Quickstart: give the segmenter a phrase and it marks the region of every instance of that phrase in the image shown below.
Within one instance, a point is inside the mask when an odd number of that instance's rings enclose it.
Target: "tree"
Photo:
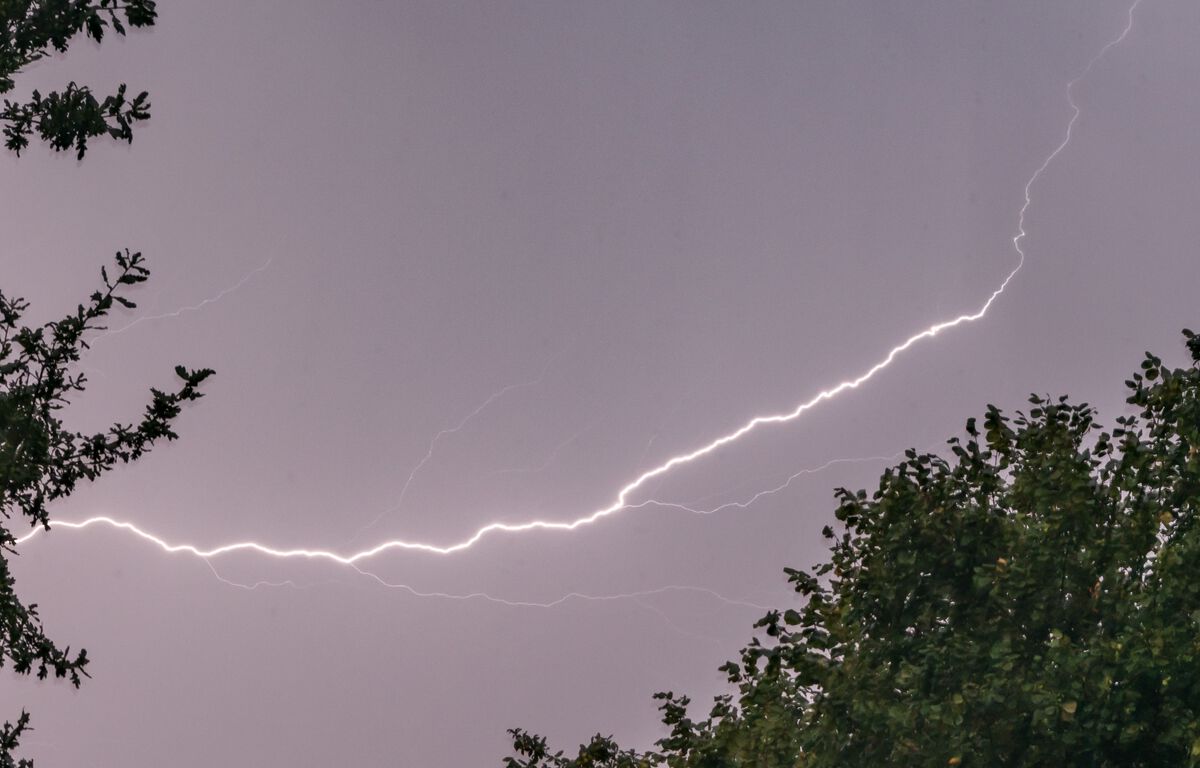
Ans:
[[[115,303],[130,309],[136,305],[122,293],[150,276],[141,254],[117,252],[113,276],[101,268],[103,287],[63,319],[33,328],[20,325],[28,303],[0,292],[0,513],[0,668],[8,663],[17,674],[65,678],[78,687],[87,673],[88,654],[59,646],[46,636],[35,605],[24,605],[16,595],[7,557],[16,554],[11,522],[50,527],[48,505],[71,494],[80,481],[93,480],[118,464],[137,460],[158,441],[176,439],[172,426],[183,405],[202,396],[197,388],[213,371],[174,368],[182,383],[172,393],[155,389],[139,423],[116,423],[106,431],[90,435],[68,430],[59,417],[73,395],[85,389],[86,377],[72,370],[88,346],[87,333],[104,328],[101,324]],[[151,27],[155,19],[155,0],[0,0],[0,20],[5,26],[0,42],[0,95],[12,91],[14,75],[53,50],[62,53],[79,33],[99,42],[109,28],[121,35],[129,27]],[[84,158],[90,139],[105,135],[131,142],[133,123],[149,117],[146,93],[129,100],[123,83],[115,94],[98,101],[88,87],[71,83],[63,90],[42,95],[35,90],[26,102],[5,101],[0,114],[7,148],[19,154],[35,135],[59,152],[74,148],[78,159]],[[23,711],[15,723],[6,721],[0,731],[0,767],[30,768],[33,762],[12,756],[29,724],[29,714]]]
[[[141,254],[117,253],[114,277],[101,268],[104,287],[67,317],[34,329],[18,325],[27,303],[0,293],[0,505],[5,521],[23,517],[31,524],[50,528],[48,505],[71,494],[81,480],[93,480],[116,465],[138,459],[157,441],[177,438],[171,427],[183,404],[201,397],[198,387],[213,372],[209,369],[189,370],[179,365],[175,370],[183,384],[171,394],[154,388],[140,423],[116,424],[104,432],[88,435],[67,430],[58,416],[73,394],[84,390],[86,377],[71,370],[87,347],[86,332],[96,330],[113,305],[136,306],[119,292],[148,278]],[[86,674],[87,653],[59,647],[45,635],[34,605],[23,605],[14,592],[14,581],[4,554],[14,554],[16,538],[6,524],[0,526],[0,667],[9,662],[17,673],[69,679],[77,688]],[[28,723],[29,715],[23,711],[16,724],[6,723],[0,731],[0,765],[12,765],[11,753]]]
[[[4,34],[0,39],[0,95],[11,93],[15,85],[14,76],[31,64],[48,56],[52,50],[64,54],[73,38],[81,33],[97,42],[101,42],[108,30],[124,36],[128,27],[150,27],[156,20],[156,0],[0,0],[0,21],[4,26]],[[132,142],[132,124],[149,118],[148,94],[144,92],[129,100],[126,86],[123,82],[113,94],[99,101],[88,86],[70,82],[63,90],[42,94],[35,90],[25,102],[12,102],[6,97],[0,115],[6,147],[18,154],[28,146],[30,137],[35,135],[59,152],[74,148],[78,159],[84,158],[90,139],[105,135]]]
[[[650,753],[623,750],[599,735],[572,757],[550,752],[544,739],[516,729],[508,768],[632,768],[636,766],[810,768],[898,765],[1094,767],[1200,765],[1200,460],[1200,336],[1184,331],[1192,365],[1171,370],[1150,353],[1127,384],[1136,414],[1119,418],[1111,432],[1099,431],[1091,406],[1033,395],[1029,411],[1010,417],[989,405],[982,421],[967,420],[965,437],[950,439],[948,458],[909,451],[904,462],[884,473],[874,494],[837,489],[839,531],[825,527],[831,557],[812,572],[785,570],[804,605],[768,614],[755,625],[761,631],[724,670],[735,692],[717,697],[707,717],[693,721],[687,697],[659,694],[667,734]]]

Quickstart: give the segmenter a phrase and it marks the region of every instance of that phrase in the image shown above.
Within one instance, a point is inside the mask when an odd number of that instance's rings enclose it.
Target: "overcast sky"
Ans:
[[[451,545],[492,521],[573,520],[608,505],[640,472],[867,370],[907,337],[938,321],[977,310],[1017,262],[1011,243],[1026,181],[1061,140],[1071,114],[1064,85],[1126,24],[1126,0],[712,3],[706,2],[162,2],[158,27],[32,67],[17,87],[47,89],[75,78],[104,90],[121,81],[152,93],[153,115],[130,146],[98,143],[82,164],[42,149],[0,160],[6,231],[0,286],[31,301],[36,322],[65,313],[97,285],[99,267],[120,247],[144,251],[154,274],[85,360],[92,386],[67,416],[81,430],[138,416],[150,385],[168,386],[175,363],[217,368],[204,399],[180,418],[181,440],[77,493],[52,511],[62,521],[110,514],[173,542],[212,547],[239,540],[350,553],[392,538]],[[1082,112],[1071,142],[1032,188],[1025,265],[983,318],[916,345],[862,387],[650,482],[632,496],[710,508],[780,486],[791,474],[846,458],[750,505],[702,515],[652,505],[620,512],[583,529],[492,536],[453,556],[391,551],[352,568],[239,553],[205,560],[163,551],[118,529],[57,530],[24,545],[15,568],[20,595],[39,604],[51,636],[94,657],[83,688],[4,677],[0,719],[34,713],[27,754],[49,766],[496,766],[507,752],[506,727],[529,727],[568,748],[599,730],[642,748],[660,735],[651,693],[668,688],[704,699],[721,688],[716,668],[746,641],[763,605],[789,604],[782,568],[817,562],[836,486],[870,487],[893,453],[939,445],[988,403],[1018,409],[1032,390],[1097,403],[1107,424],[1123,411],[1121,382],[1148,348],[1180,362],[1180,327],[1197,324],[1199,5],[1189,0],[1142,0],[1131,32],[1075,89]]]

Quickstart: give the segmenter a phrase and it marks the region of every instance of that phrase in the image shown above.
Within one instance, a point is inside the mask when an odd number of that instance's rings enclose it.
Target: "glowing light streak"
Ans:
[[[642,608],[656,615],[675,632],[692,639],[721,647],[717,638],[696,633],[681,626],[662,609],[644,600],[644,598],[663,594],[684,592],[704,595],[732,607],[740,607],[766,612],[774,609],[757,603],[727,597],[713,590],[693,586],[673,585],[627,593],[596,595],[572,592],[550,601],[511,600],[494,596],[484,592],[454,593],[439,591],[422,591],[406,584],[390,583],[375,574],[350,565],[358,573],[373,580],[385,588],[401,590],[416,598],[464,601],[479,600],[514,608],[552,609],[573,601],[598,602],[632,601]],[[258,580],[250,584],[241,583],[226,578],[219,573],[210,560],[205,558],[204,562],[215,577],[224,584],[246,591],[257,591],[260,587],[306,589],[323,585],[346,585],[339,581],[325,580],[308,584],[300,584],[290,579],[281,581]]]
[[[228,579],[221,575],[209,559],[202,559],[215,578],[226,585],[248,591],[254,591],[261,587],[269,587],[273,588],[290,587],[296,589],[302,589],[317,585],[313,584],[302,585],[290,579],[279,581],[259,580],[250,584],[246,584]],[[324,584],[331,584],[336,582],[329,580],[317,583]]]
[[[533,380],[508,385],[493,393],[454,426],[437,432],[429,442],[426,453],[410,472],[393,507],[384,510],[366,524],[360,527],[351,540],[376,524],[384,517],[400,510],[406,495],[414,479],[423,467],[432,459],[438,442],[444,437],[459,432],[497,400],[514,390],[539,385],[543,380],[551,361],[547,361],[538,377]]]
[[[361,575],[388,589],[400,590],[418,598],[431,598],[463,601],[480,600],[509,607],[551,609],[572,601],[605,602],[632,600],[658,613],[663,612],[645,603],[641,599],[671,593],[691,593],[708,597],[727,606],[769,611],[771,607],[750,601],[728,597],[714,590],[702,587],[683,585],[672,585],[623,593],[596,595],[573,591],[548,601],[518,600],[498,597],[482,591],[463,593],[454,593],[442,591],[423,591],[407,584],[389,582],[375,573],[352,564],[348,566]],[[344,585],[343,582],[328,579],[307,584],[301,584],[290,579],[278,581],[260,580],[247,584],[230,580],[219,573],[209,559],[203,559],[205,563],[216,578],[227,585],[248,591],[254,591],[262,587],[303,589],[321,585]]]
[[[228,295],[238,290],[258,274],[266,270],[272,264],[273,256],[266,260],[263,264],[249,272],[234,284],[222,290],[214,296],[207,298],[193,305],[186,306],[171,312],[140,317],[119,328],[106,330],[93,338],[91,342],[93,344],[104,338],[114,336],[125,332],[145,322],[165,319],[178,318],[185,314],[198,311],[221,300]]]
[[[523,467],[493,470],[484,474],[483,478],[511,475],[527,475],[541,473],[554,463],[559,456],[567,447],[575,442],[593,427],[593,422],[589,423],[554,447],[539,465],[531,467]]]
[[[820,404],[867,383],[896,359],[919,342],[937,337],[943,332],[982,319],[1024,265],[1026,254],[1020,244],[1026,236],[1025,217],[1032,203],[1032,187],[1058,155],[1068,146],[1081,111],[1074,99],[1073,89],[1112,48],[1122,42],[1132,29],[1134,13],[1142,0],[1136,0],[1129,9],[1127,23],[1119,35],[1107,43],[1087,64],[1081,73],[1067,84],[1067,100],[1072,112],[1063,139],[1042,162],[1024,186],[1024,202],[1018,213],[1017,232],[1011,241],[1019,260],[977,311],[936,323],[909,337],[893,348],[878,362],[859,375],[820,392],[787,412],[755,416],[740,427],[691,451],[677,455],[642,473],[620,489],[612,503],[571,521],[535,520],[519,523],[492,522],[478,529],[467,538],[445,545],[399,539],[393,539],[351,554],[339,554],[331,550],[298,548],[280,549],[252,541],[237,542],[206,549],[190,544],[171,544],[131,523],[104,516],[93,517],[82,521],[53,521],[53,525],[74,530],[102,524],[128,532],[156,545],[167,553],[186,553],[206,559],[236,552],[253,552],[277,558],[299,558],[329,561],[349,566],[393,550],[416,551],[439,555],[448,555],[465,551],[493,533],[523,533],[537,531],[572,531],[591,525],[624,509],[658,503],[652,501],[631,505],[628,498],[648,482],[677,468],[712,454],[763,426],[790,423]],[[37,529],[16,541],[20,545],[34,536],[42,529]]]
[[[549,601],[512,600],[498,597],[479,591],[470,593],[424,592],[406,584],[390,583],[372,572],[364,570],[352,564],[352,568],[359,573],[372,579],[382,586],[389,588],[402,590],[416,597],[432,597],[459,600],[482,600],[511,607],[526,608],[554,608],[570,601],[609,602],[650,597],[670,593],[690,593],[703,595],[730,606],[769,611],[771,607],[744,600],[730,598],[708,588],[683,585],[669,585],[657,588],[616,594],[596,595],[573,591]]]
[[[354,570],[377,581],[382,586],[403,590],[414,596],[424,598],[441,598],[457,600],[482,600],[514,608],[528,608],[549,609],[558,607],[570,601],[609,602],[632,600],[644,609],[654,613],[676,632],[695,640],[719,645],[720,641],[715,638],[695,633],[682,627],[660,608],[645,602],[643,598],[670,593],[693,593],[710,597],[728,606],[745,608],[766,612],[774,609],[757,603],[727,597],[713,590],[701,587],[678,585],[670,585],[654,589],[606,595],[594,595],[578,592],[572,592],[550,601],[509,600],[480,592],[457,594],[442,592],[422,592],[408,585],[389,583],[375,574],[351,565]]]
[[[681,635],[697,641],[708,643],[719,649],[721,648],[721,643],[719,639],[708,635],[704,635],[688,630],[680,625],[664,610],[639,598],[634,598],[634,602],[643,608],[657,615],[669,626],[675,631]]]
[[[838,464],[862,463],[893,460],[904,454],[902,450],[889,456],[833,459],[817,467],[802,469],[792,474],[782,483],[770,489],[759,491],[745,501],[735,502],[727,502],[715,507],[704,509],[695,506],[698,502],[688,504],[676,502],[667,502],[651,499],[626,507],[632,510],[649,506],[681,510],[689,513],[703,515],[712,515],[728,509],[747,509],[761,499],[784,491],[797,479],[803,476],[817,473]]]
[[[1018,213],[1018,233],[1012,240],[1013,245],[1020,257],[1017,267],[1013,274],[1023,265],[1025,254],[1020,245],[1021,240],[1025,238],[1027,234],[1024,228],[1026,214],[1031,204],[1031,188],[1057,156],[1067,147],[1071,140],[1074,127],[1081,114],[1081,110],[1074,100],[1073,89],[1112,48],[1121,43],[1132,30],[1135,11],[1143,0],[1134,0],[1127,12],[1127,22],[1120,34],[1104,45],[1088,62],[1080,74],[1068,82],[1066,87],[1067,101],[1072,111],[1072,116],[1068,122],[1062,142],[1046,157],[1027,182],[1024,188],[1024,202]]]
[[[669,420],[682,409],[685,403],[691,395],[691,390],[686,390],[674,398],[674,405],[659,419],[658,424],[655,430],[647,441],[644,448],[639,457],[638,462],[644,461],[649,454],[651,448],[660,435],[664,427]]]

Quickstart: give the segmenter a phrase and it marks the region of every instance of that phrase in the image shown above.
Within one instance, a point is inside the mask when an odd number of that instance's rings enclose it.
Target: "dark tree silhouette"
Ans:
[[[26,605],[17,597],[7,557],[15,554],[16,538],[10,526],[49,526],[48,504],[70,495],[80,481],[93,480],[116,465],[136,460],[158,441],[177,437],[171,426],[184,404],[201,396],[198,387],[213,371],[175,368],[181,383],[172,393],[154,389],[140,422],[117,423],[102,433],[84,434],[66,429],[60,417],[72,396],[83,390],[87,379],[73,369],[88,346],[88,333],[99,329],[114,303],[131,309],[134,305],[123,293],[149,276],[140,253],[118,252],[113,273],[101,268],[103,286],[63,319],[33,328],[20,324],[27,303],[0,292],[0,514],[0,667],[9,664],[17,674],[65,678],[77,687],[87,674],[87,653],[59,646],[46,636],[35,605]],[[81,33],[99,43],[108,29],[122,35],[130,27],[152,26],[155,20],[155,0],[0,0],[0,94],[9,94],[21,69],[53,52],[65,52],[71,40]],[[129,100],[123,83],[114,94],[99,101],[88,88],[72,82],[62,90],[43,95],[35,90],[25,102],[5,100],[0,115],[7,148],[19,154],[34,135],[59,151],[74,149],[78,159],[84,158],[90,139],[105,135],[131,142],[132,124],[149,117],[146,93]],[[12,756],[30,721],[24,710],[15,722],[5,722],[0,731],[0,768],[28,768],[33,762]]]
[[[151,27],[156,19],[156,0],[0,0],[0,23],[5,28],[0,43],[0,95],[9,94],[15,86],[14,77],[30,64],[44,58],[52,52],[64,53],[79,33],[99,43],[108,30],[124,36],[128,27]],[[71,82],[61,90],[42,94],[34,90],[26,101],[13,102],[6,97],[0,115],[7,148],[19,153],[28,146],[30,137],[35,135],[59,152],[74,148],[79,159],[85,155],[90,139],[105,135],[128,142],[132,140],[132,124],[149,118],[148,94],[143,92],[131,99],[126,96],[126,84],[121,84],[115,93],[99,100],[88,86]]]
[[[874,494],[837,490],[839,531],[826,527],[832,556],[812,573],[789,569],[785,572],[804,602],[797,608],[771,612],[756,624],[761,633],[723,668],[734,693],[719,696],[704,719],[691,719],[688,698],[659,693],[666,734],[649,753],[622,750],[609,738],[597,736],[574,756],[550,752],[544,739],[516,729],[508,768],[629,768],[665,765],[674,768],[833,768],[892,766],[1058,766],[1098,768],[1200,765],[1200,416],[1200,336],[1184,331],[1192,365],[1171,370],[1150,353],[1127,384],[1136,415],[1117,418],[1111,432],[1098,431],[1093,408],[1061,398],[1031,397],[1029,411],[1011,418],[989,405],[982,421],[968,419],[965,437],[948,440],[949,457],[909,452],[904,462],[884,473]]]
[[[0,667],[10,662],[17,673],[66,678],[77,687],[86,674],[87,654],[59,647],[45,635],[34,605],[23,605],[16,595],[6,556],[15,553],[15,537],[9,526],[15,524],[49,526],[48,504],[70,495],[80,481],[93,480],[119,463],[135,461],[157,441],[177,438],[171,427],[183,404],[201,397],[198,387],[213,371],[175,367],[182,384],[173,393],[151,388],[151,399],[139,423],[116,423],[105,432],[85,434],[66,429],[59,417],[73,394],[83,391],[87,378],[71,370],[87,348],[86,333],[102,328],[101,322],[115,303],[127,307],[135,306],[120,291],[148,279],[141,254],[117,253],[115,273],[101,269],[104,286],[66,318],[34,328],[19,325],[26,302],[0,293],[0,511],[4,512],[0,527]],[[28,722],[28,714],[23,712],[15,724],[6,723],[0,731],[0,766],[30,766],[30,761],[13,762],[11,754]]]

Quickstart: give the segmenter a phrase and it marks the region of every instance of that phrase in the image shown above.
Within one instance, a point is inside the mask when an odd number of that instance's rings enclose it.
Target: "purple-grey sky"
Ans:
[[[392,537],[450,545],[491,521],[572,520],[607,505],[639,473],[730,431],[757,414],[783,411],[869,368],[905,338],[940,320],[976,311],[1017,262],[1011,243],[1026,181],[1061,140],[1071,114],[1064,86],[1125,25],[1128,1],[736,3],[343,2],[163,3],[158,27],[31,67],[18,88],[53,88],[69,80],[150,90],[154,115],[129,146],[98,143],[82,164],[42,149],[0,160],[8,232],[0,286],[31,301],[36,322],[64,313],[95,287],[99,266],[122,246],[146,252],[154,276],[85,361],[92,385],[69,417],[82,430],[138,415],[148,386],[168,384],[175,362],[218,369],[206,397],[180,419],[181,440],[79,492],[52,512],[63,521],[110,514],[172,541],[208,548],[240,540],[351,553]],[[38,602],[54,639],[90,650],[93,676],[80,690],[5,676],[0,718],[34,713],[27,753],[45,766],[499,765],[509,726],[529,727],[568,747],[598,730],[640,747],[660,736],[651,693],[668,688],[705,698],[721,688],[716,666],[740,648],[761,608],[790,600],[780,569],[820,559],[835,486],[871,487],[891,453],[937,445],[990,402],[1017,409],[1030,391],[1072,395],[1100,406],[1106,424],[1122,411],[1122,381],[1148,347],[1179,361],[1179,329],[1196,318],[1198,152],[1200,6],[1188,0],[1142,0],[1131,31],[1074,90],[1082,113],[1070,143],[1037,181],[1026,220],[1028,261],[984,318],[916,345],[862,387],[649,482],[632,497],[712,507],[776,487],[796,471],[847,458],[749,506],[703,515],[646,505],[576,530],[495,535],[454,556],[391,551],[358,565],[398,589],[343,566],[237,553],[205,560],[163,551],[120,530],[60,528],[23,546],[15,568],[20,595]]]

